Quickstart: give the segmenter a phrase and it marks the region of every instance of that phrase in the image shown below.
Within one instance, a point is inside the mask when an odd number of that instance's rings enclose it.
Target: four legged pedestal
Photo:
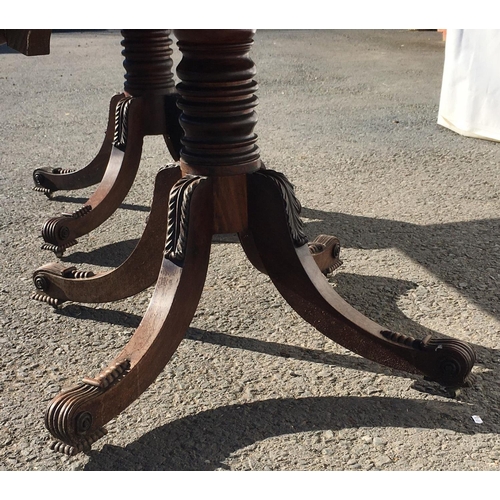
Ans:
[[[140,396],[154,381],[178,347],[195,313],[202,291],[208,267],[212,235],[222,233],[237,233],[248,257],[255,267],[268,275],[283,297],[298,314],[328,337],[352,351],[383,365],[426,377],[448,387],[464,386],[475,361],[474,351],[465,343],[452,339],[419,339],[386,330],[351,307],[333,290],[317,265],[302,229],[299,204],[292,186],[284,175],[263,166],[254,132],[256,99],[255,66],[249,56],[254,32],[250,30],[174,30],[183,59],[177,68],[180,118],[183,133],[179,170],[174,168],[161,180],[168,197],[165,247],[154,293],[144,318],[128,343],[104,371],[57,395],[46,410],[46,427],[56,439],[54,449],[70,454],[89,449],[93,442],[105,433],[104,426]]]

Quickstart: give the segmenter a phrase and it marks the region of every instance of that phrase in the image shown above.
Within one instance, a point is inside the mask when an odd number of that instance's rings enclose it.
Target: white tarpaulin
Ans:
[[[500,30],[469,30],[447,30],[445,52],[445,60],[438,118],[438,124],[448,128],[462,135],[497,141],[500,141]]]

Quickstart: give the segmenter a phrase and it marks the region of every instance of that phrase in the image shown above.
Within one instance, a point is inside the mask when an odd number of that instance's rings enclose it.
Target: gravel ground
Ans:
[[[175,355],[151,388],[107,427],[109,432],[89,453],[70,458],[51,451],[43,420],[46,405],[60,390],[98,372],[127,342],[147,308],[153,289],[113,304],[65,304],[60,310],[32,300],[32,271],[56,257],[41,248],[40,229],[47,218],[78,208],[96,188],[60,193],[51,200],[32,190],[32,169],[41,166],[81,168],[96,155],[103,138],[110,96],[123,89],[123,71],[119,31],[53,33],[50,56],[28,58],[2,49],[0,56],[0,220],[1,228],[0,337],[1,349],[0,468],[7,471],[133,470],[500,471],[500,325],[499,320],[500,244],[498,144],[460,136],[436,125],[444,54],[441,34],[429,31],[262,31],[257,32],[252,56],[257,65],[259,146],[266,166],[282,172],[295,184],[308,237],[333,233],[341,239],[343,266],[328,278],[332,286],[356,308],[387,328],[422,338],[428,334],[450,336],[472,343],[478,354],[475,385],[453,399],[438,386],[365,360],[332,342],[308,325],[284,302],[267,277],[252,268],[232,234],[214,239],[208,278],[196,316]],[[138,178],[122,206],[108,221],[67,251],[61,261],[95,271],[115,268],[125,259],[142,233],[150,202],[154,177],[159,167],[171,161],[161,137],[147,137]],[[479,415],[484,423],[475,423],[471,416]]]

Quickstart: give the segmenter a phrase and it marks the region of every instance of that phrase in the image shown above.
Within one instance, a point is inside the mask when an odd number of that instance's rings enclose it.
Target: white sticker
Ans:
[[[475,423],[479,424],[483,423],[483,421],[479,416],[475,415],[473,415],[472,418],[473,419]]]

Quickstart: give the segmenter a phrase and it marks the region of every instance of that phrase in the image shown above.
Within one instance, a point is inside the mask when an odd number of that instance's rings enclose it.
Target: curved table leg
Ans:
[[[295,206],[295,198],[292,186],[282,174],[270,170],[248,175],[249,227],[260,258],[272,281],[282,295],[298,314],[324,334],[336,342],[368,359],[393,368],[416,374],[420,374],[447,387],[457,387],[465,385],[475,361],[475,353],[468,344],[454,339],[430,339],[419,340],[412,337],[389,331],[358,312],[336,293],[321,273],[310,253]]]
[[[84,271],[79,271],[73,266],[65,266],[58,262],[46,264],[34,272],[33,279],[37,292],[32,296],[36,300],[45,302],[55,307],[60,306],[63,302],[68,301],[87,303],[99,303],[120,300],[138,293],[153,285],[157,278],[161,263],[166,234],[169,192],[181,176],[180,169],[177,165],[170,165],[161,169],[156,176],[153,199],[147,223],[142,236],[133,252],[118,268],[110,271],[96,274]]]
[[[67,248],[77,243],[77,237],[87,234],[100,225],[112,215],[123,201],[134,181],[140,162],[144,135],[143,124],[144,114],[142,98],[125,97],[116,107],[121,116],[119,121],[120,125],[115,132],[115,138],[104,176],[96,191],[82,207],[71,214],[67,214],[47,220],[42,228],[42,235],[46,243],[42,245],[42,249],[53,251],[59,258]]]
[[[51,198],[53,192],[60,190],[73,190],[80,189],[94,185],[100,182],[105,172],[111,153],[115,128],[115,115],[118,102],[124,97],[124,93],[113,95],[110,102],[108,122],[104,140],[99,151],[94,159],[86,166],[78,170],[59,168],[38,168],[33,171],[33,178],[35,185],[32,190],[42,192]]]
[[[165,255],[152,299],[146,314],[129,342],[108,367],[95,378],[84,378],[82,383],[56,396],[49,405],[45,418],[46,427],[58,441],[53,445],[53,449],[71,455],[90,448],[91,444],[106,433],[103,426],[127,407],[151,385],[169,360],[183,338],[197,307],[202,291],[209,263],[213,218],[212,186],[210,181],[196,176],[189,176],[180,180],[172,190],[170,198],[168,233]]]

